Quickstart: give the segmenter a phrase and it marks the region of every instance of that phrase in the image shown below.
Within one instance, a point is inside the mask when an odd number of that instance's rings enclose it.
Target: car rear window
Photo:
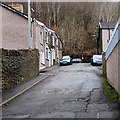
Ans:
[[[96,59],[102,59],[102,55],[94,55],[93,58]]]
[[[67,60],[71,58],[68,56],[63,56],[62,60]]]

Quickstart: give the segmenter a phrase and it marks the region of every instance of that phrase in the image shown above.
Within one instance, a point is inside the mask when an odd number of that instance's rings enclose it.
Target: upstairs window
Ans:
[[[56,37],[52,36],[52,46],[55,46],[55,38]]]
[[[49,32],[45,31],[45,37],[44,35],[45,41],[47,44],[48,42],[48,33]]]
[[[40,30],[40,43],[43,44],[43,34]]]

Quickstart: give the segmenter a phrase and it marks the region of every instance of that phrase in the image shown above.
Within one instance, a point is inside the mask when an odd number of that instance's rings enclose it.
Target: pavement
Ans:
[[[19,85],[15,87],[10,89],[3,92],[2,93],[2,100],[0,104],[0,107],[6,104],[12,100],[19,96],[34,86],[47,78],[51,76],[51,74],[47,73],[47,72],[52,70],[58,67],[58,65],[54,65],[54,66],[42,69],[41,71],[40,69],[40,74],[36,77],[25,82],[20,84]]]

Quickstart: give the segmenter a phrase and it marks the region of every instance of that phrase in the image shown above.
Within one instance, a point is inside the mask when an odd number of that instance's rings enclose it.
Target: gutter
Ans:
[[[15,13],[21,16],[21,17],[25,17],[23,18],[28,19],[28,16],[25,14],[15,9],[10,6],[9,6],[6,4],[2,2],[0,2],[0,6],[2,6],[2,7],[7,9],[14,13]],[[34,21],[32,17],[31,20],[32,23]]]

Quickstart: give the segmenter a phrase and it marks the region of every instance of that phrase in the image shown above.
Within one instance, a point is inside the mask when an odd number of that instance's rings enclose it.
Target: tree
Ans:
[[[64,44],[65,54],[69,53],[74,54],[81,52],[84,48],[84,52],[89,51],[95,51],[96,47],[96,38],[92,36],[95,35],[97,35],[97,29],[98,24],[100,21],[107,22],[116,22],[118,18],[118,3],[116,2],[84,2],[78,3],[74,2],[70,3],[60,2],[35,2],[31,3],[31,7],[36,11],[33,14],[34,17],[42,22],[48,27],[56,31],[60,36],[63,41]]]

